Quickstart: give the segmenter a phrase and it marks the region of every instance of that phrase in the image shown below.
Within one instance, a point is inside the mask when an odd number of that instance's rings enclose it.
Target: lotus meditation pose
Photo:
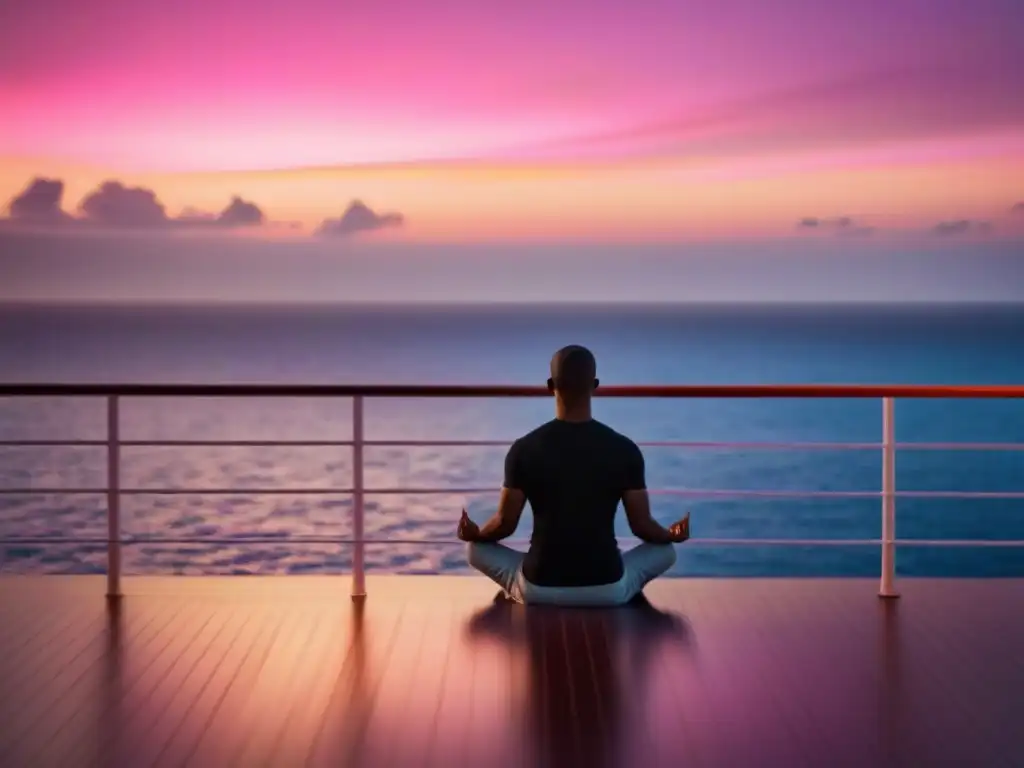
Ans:
[[[598,383],[595,357],[584,347],[572,346],[559,350],[552,359],[548,387],[556,399],[556,418],[514,442],[505,459],[503,487],[497,513],[482,526],[478,526],[463,509],[457,536],[468,543],[468,563],[500,585],[508,597],[519,602],[585,606],[621,605],[632,601],[648,582],[667,571],[677,560],[673,545],[689,539],[689,515],[666,529],[653,519],[645,480],[645,465],[642,453],[633,441],[592,418],[591,400]],[[529,549],[525,554],[498,543],[515,532],[527,500],[534,515],[534,527]],[[643,543],[622,555],[619,550],[613,523],[621,501],[631,530]]]

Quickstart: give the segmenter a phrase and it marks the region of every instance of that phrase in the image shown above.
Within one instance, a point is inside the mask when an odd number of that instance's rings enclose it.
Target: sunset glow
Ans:
[[[424,4],[394,1],[369,4],[184,2],[170,6],[109,0],[86,5],[50,1],[6,4],[0,16],[0,198],[11,201],[36,176],[63,180],[62,208],[71,213],[102,182],[113,179],[152,190],[171,217],[187,209],[219,212],[235,194],[260,206],[272,232],[311,233],[325,219],[340,217],[351,199],[403,215],[406,225],[382,236],[413,240],[712,237],[789,234],[802,216],[855,216],[876,228],[912,230],[950,219],[1006,219],[1010,232],[1020,227],[1009,211],[1024,195],[1024,13],[1013,3],[773,3],[748,0],[699,5],[644,2],[627,13],[615,2],[520,3],[497,10],[464,0]]]

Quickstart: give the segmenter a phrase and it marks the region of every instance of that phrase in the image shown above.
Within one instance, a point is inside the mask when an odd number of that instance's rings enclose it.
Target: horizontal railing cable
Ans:
[[[319,536],[265,537],[240,535],[239,537],[166,537],[126,536],[121,539],[121,544],[132,545],[256,545],[330,544],[335,545],[365,544],[386,545],[466,545],[456,538],[366,538],[359,540],[343,537]],[[879,546],[882,539],[731,538],[709,538],[700,537],[688,539],[687,545],[742,546]],[[1024,540],[978,539],[924,539],[902,538],[896,541],[896,546],[941,547],[1000,547],[1007,548],[1024,547]],[[9,546],[21,544],[78,544],[107,545],[108,539],[98,537],[76,537],[42,536],[0,538],[0,545]],[[509,539],[502,543],[523,548],[529,544],[528,539]],[[634,537],[618,537],[619,544],[632,544],[641,542]]]
[[[655,489],[649,489],[649,494],[697,499],[734,498],[821,499],[834,498],[859,499],[878,499],[884,491],[729,489]],[[312,488],[161,488],[121,488],[118,493],[123,496],[228,496],[353,495],[356,489],[344,487]],[[957,491],[899,490],[893,493],[896,498],[949,499],[1024,499],[1024,491]],[[416,495],[461,495],[498,494],[501,490],[493,487],[413,488],[362,488],[362,494],[369,496]],[[107,493],[107,488],[58,487],[36,488],[0,488],[0,496],[61,495],[94,495]]]
[[[877,450],[883,448],[881,443],[857,442],[673,441],[641,441],[636,441],[639,447],[662,448],[807,451]],[[121,447],[349,447],[355,443],[351,440],[120,440]],[[895,445],[898,450],[921,451],[1024,451],[1024,443],[1014,442],[902,442]],[[507,440],[367,440],[362,443],[366,447],[412,448],[421,447],[508,447],[515,441]],[[107,447],[107,440],[84,439],[80,440],[16,439],[12,440],[0,440],[0,447]]]

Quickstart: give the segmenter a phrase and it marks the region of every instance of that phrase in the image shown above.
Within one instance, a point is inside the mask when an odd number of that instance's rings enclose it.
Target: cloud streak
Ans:
[[[389,212],[378,214],[360,200],[353,200],[340,218],[328,219],[323,221],[317,231],[320,236],[329,237],[347,237],[362,232],[370,232],[384,229],[401,227],[404,223],[404,217],[401,213]]]
[[[973,234],[984,234],[990,232],[992,228],[990,222],[965,219],[958,219],[939,222],[930,231],[937,236],[946,237]]]
[[[797,222],[797,229],[804,232],[829,232],[837,235],[852,236],[862,236],[871,234],[875,231],[873,227],[867,226],[848,216],[842,216],[830,219],[815,217],[804,217]]]
[[[853,75],[827,77],[814,82],[764,91],[757,95],[705,104],[683,104],[665,109],[662,117],[607,130],[523,146],[512,151],[511,156],[566,154],[582,156],[669,154],[687,156],[756,154],[768,150],[844,146],[852,143],[958,135],[1019,125],[1024,121],[1024,101],[1017,96],[1020,81],[1005,74],[1019,69],[1024,60],[1018,51],[994,51],[972,62],[912,64],[866,71]]]

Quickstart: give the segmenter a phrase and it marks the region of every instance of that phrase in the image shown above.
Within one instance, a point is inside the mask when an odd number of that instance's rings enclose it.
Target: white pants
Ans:
[[[530,583],[522,574],[523,553],[496,543],[470,543],[468,547],[468,560],[470,565],[497,583],[514,600],[521,603],[546,604],[570,606],[612,606],[625,604],[639,594],[646,584],[672,567],[676,560],[674,545],[643,543],[622,555],[624,570],[623,575],[616,583],[592,586],[570,587],[541,586]]]

